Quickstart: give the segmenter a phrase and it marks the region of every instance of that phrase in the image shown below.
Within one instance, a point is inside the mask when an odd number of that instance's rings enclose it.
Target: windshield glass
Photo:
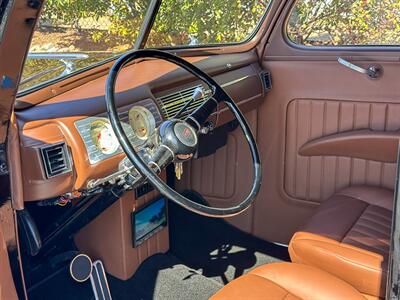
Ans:
[[[226,44],[232,44],[244,42],[252,36],[270,4],[271,0],[225,0],[221,1],[197,0],[163,0],[155,21],[146,44],[147,48],[177,47],[184,46],[188,46],[192,47],[205,45]]]
[[[35,87],[39,87],[83,69],[88,68],[113,58],[128,50],[133,49],[144,21],[152,0],[47,0],[43,9],[42,14],[32,40],[19,88],[20,92],[28,91]],[[257,28],[270,4],[270,0],[220,0],[216,1],[200,0],[163,0],[150,33],[145,47],[150,48],[177,47],[192,47],[216,44],[231,44],[243,42],[250,38]]]
[[[71,0],[67,1],[53,0],[47,0],[43,9],[40,20],[33,37],[18,91],[23,91],[47,82],[70,74],[111,58],[133,48],[151,0]]]

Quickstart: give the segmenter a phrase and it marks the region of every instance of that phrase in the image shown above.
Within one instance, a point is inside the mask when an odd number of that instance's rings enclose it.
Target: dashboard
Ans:
[[[24,201],[36,201],[87,190],[91,182],[104,178],[118,171],[119,165],[125,156],[112,130],[107,117],[104,96],[104,89],[107,72],[96,78],[90,78],[86,83],[75,86],[77,80],[72,81],[70,89],[57,95],[54,91],[45,89],[19,100],[16,107],[16,119],[19,132],[19,142],[21,155],[22,181]],[[190,104],[189,111],[199,106],[210,95],[206,88],[172,64],[162,61],[150,60],[128,66],[121,71],[116,88],[116,101],[125,132],[137,151],[155,138],[155,130],[162,121],[173,117],[193,94],[196,89],[203,88],[203,95]],[[244,53],[201,58],[195,58],[196,64],[214,77],[235,100],[243,112],[249,111],[261,104],[264,98],[263,82],[260,76],[261,71],[255,53]],[[226,108],[221,108],[218,114],[219,125],[232,119]],[[65,82],[61,89],[66,88]]]

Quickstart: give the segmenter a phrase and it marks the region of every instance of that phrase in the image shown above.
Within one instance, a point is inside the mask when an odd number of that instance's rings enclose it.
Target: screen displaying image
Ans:
[[[134,246],[137,246],[167,225],[167,221],[166,206],[166,202],[164,198],[160,198],[149,205],[142,209],[137,212],[133,213],[133,222],[134,228],[133,232]]]

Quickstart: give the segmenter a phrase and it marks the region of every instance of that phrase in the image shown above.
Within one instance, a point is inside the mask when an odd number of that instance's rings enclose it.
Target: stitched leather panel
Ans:
[[[348,186],[361,185],[370,185],[393,189],[395,174],[395,164],[346,157],[324,156],[305,157],[298,154],[300,147],[311,140],[333,134],[355,130],[368,129],[380,131],[395,131],[400,129],[400,119],[396,117],[400,110],[400,104],[384,103],[371,103],[348,101],[338,101],[298,99],[292,101],[288,106],[287,116],[285,162],[285,176],[284,187],[286,192],[294,198],[316,202],[322,202],[336,192]]]
[[[355,246],[381,255],[387,260],[390,248],[390,240],[391,226],[392,212],[386,209],[376,206],[370,205],[359,218],[352,228],[342,240],[343,243]]]

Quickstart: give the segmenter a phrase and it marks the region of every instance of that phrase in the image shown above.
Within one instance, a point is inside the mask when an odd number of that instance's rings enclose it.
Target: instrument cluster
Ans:
[[[121,148],[106,114],[93,117],[89,117],[75,122],[75,125],[85,144],[89,159],[91,165],[122,152]],[[122,125],[129,140],[130,140],[136,151],[140,150],[143,145],[154,137],[157,126],[162,122],[162,118],[157,106],[151,99],[147,99],[138,102],[128,107],[123,107],[118,110],[122,123]]]

